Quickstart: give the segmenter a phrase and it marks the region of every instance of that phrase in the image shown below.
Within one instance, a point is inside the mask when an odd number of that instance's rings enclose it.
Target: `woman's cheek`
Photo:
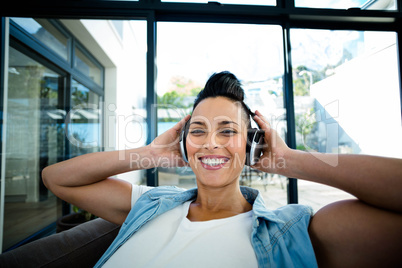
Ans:
[[[228,148],[234,152],[239,153],[241,154],[242,152],[245,153],[246,145],[247,140],[242,136],[240,135],[239,135],[232,137],[228,143],[229,144]]]
[[[196,137],[191,137],[186,140],[186,143],[187,155],[190,163],[195,160],[194,159],[196,154],[202,146],[201,139]]]

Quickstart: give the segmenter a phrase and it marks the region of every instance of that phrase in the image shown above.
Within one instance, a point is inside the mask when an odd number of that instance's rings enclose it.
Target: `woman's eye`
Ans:
[[[205,133],[205,131],[200,129],[192,129],[194,130],[190,130],[190,133],[194,135],[198,135],[197,134],[199,135]]]
[[[229,129],[225,129],[221,131],[222,134],[230,136],[231,135],[233,135],[237,133],[237,131]]]

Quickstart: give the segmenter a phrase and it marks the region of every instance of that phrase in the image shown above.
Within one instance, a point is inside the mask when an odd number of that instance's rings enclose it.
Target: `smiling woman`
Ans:
[[[194,109],[193,116],[190,122],[190,127],[188,137],[186,140],[187,151],[189,159],[189,163],[195,174],[197,179],[197,184],[203,181],[203,174],[211,180],[211,176],[216,178],[219,183],[229,183],[222,180],[223,176],[227,176],[231,179],[236,178],[237,181],[236,188],[239,188],[237,178],[239,177],[244,165],[246,156],[247,132],[247,128],[242,118],[238,118],[238,109],[231,99],[224,97],[217,97],[215,98],[209,98],[203,101]],[[210,126],[206,128],[206,124],[196,124],[201,116],[204,120],[210,122]],[[220,172],[213,172],[213,174],[209,174],[208,170],[212,170],[216,171],[221,168]],[[223,115],[229,119],[221,119]],[[220,109],[215,109],[212,107],[220,107]]]
[[[327,164],[332,155],[308,153],[290,149],[283,141],[258,110],[252,118],[264,132],[264,145],[260,160],[252,167],[264,172],[274,173],[329,185],[349,192],[359,199],[338,202],[323,208],[314,215],[311,207],[293,204],[274,210],[267,209],[261,195],[257,190],[239,185],[239,177],[248,156],[248,136],[250,112],[242,105],[244,93],[237,78],[232,73],[222,72],[212,76],[197,97],[191,119],[188,114],[176,125],[158,137],[148,146],[122,151],[94,153],[81,156],[47,167],[43,172],[44,184],[61,198],[110,221],[123,225],[117,237],[95,267],[125,267],[134,264],[139,267],[186,267],[191,263],[191,267],[315,267],[319,266],[334,267],[379,266],[383,263],[397,266],[402,264],[399,258],[402,217],[402,199],[400,193],[402,189],[402,159],[357,155],[338,155],[338,166],[334,167]],[[141,165],[143,158],[148,160],[147,168],[154,168],[165,158],[173,167],[189,165],[196,176],[197,188],[186,190],[181,188],[164,186],[156,187],[133,186],[126,182],[111,178],[115,174],[146,168]],[[181,154],[179,138],[184,133],[188,138],[184,144],[186,157]],[[264,165],[267,161],[272,163],[284,158],[285,165]],[[373,243],[367,243],[368,232]],[[132,155],[137,157],[134,165]]]
[[[243,103],[244,97],[244,93],[241,88],[240,83],[234,75],[226,72],[222,72],[211,77],[207,83],[203,91],[200,92],[194,103],[192,117],[189,121],[189,129],[186,141],[187,152],[189,163],[197,178],[197,186],[208,187],[209,185],[225,187],[231,185],[238,191],[239,187],[239,177],[246,161],[247,130],[250,123],[250,116],[244,106],[238,104]]]

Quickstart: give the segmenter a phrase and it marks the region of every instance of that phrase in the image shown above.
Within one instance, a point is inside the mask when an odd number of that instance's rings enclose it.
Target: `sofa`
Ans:
[[[79,225],[71,229],[45,237],[29,243],[7,252],[0,254],[0,267],[4,268],[9,267],[93,267],[98,260],[103,254],[118,234],[120,226],[99,218],[87,222]]]

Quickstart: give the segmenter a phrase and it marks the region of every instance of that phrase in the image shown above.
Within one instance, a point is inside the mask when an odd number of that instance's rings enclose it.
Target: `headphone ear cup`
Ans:
[[[246,165],[251,166],[258,162],[259,159],[262,153],[262,152],[264,145],[264,139],[265,131],[260,129],[254,128],[248,130],[246,152]]]
[[[186,123],[181,132],[180,137],[179,144],[180,142],[180,149],[183,160],[188,163],[188,159],[186,145],[186,138],[188,133],[190,118]]]
[[[254,141],[253,141],[255,134],[258,130],[255,128],[249,128],[247,132],[247,136],[246,153],[246,160],[245,164],[249,166],[250,166],[250,161],[252,157],[251,154],[250,156],[252,146]]]

